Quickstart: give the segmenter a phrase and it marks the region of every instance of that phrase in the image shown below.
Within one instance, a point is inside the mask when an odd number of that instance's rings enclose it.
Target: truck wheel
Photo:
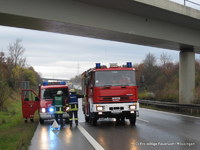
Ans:
[[[44,124],[44,119],[41,119],[40,117],[40,124]]]
[[[91,125],[96,126],[97,124],[97,120],[92,112],[91,114],[90,112],[89,118],[89,122],[90,120]]]
[[[130,125],[134,125],[135,127],[136,119],[136,113],[132,114],[130,116]]]
[[[120,122],[120,118],[118,116],[116,119],[116,124],[119,124]]]
[[[121,117],[121,122],[124,123],[125,121],[125,117]]]
[[[90,119],[89,117],[85,115],[85,121],[88,123]]]
[[[29,120],[32,122],[34,122],[34,119],[32,118]]]
[[[96,118],[92,118],[91,123],[94,127],[95,126],[97,125],[97,119]]]
[[[29,120],[25,119],[24,122],[27,123],[28,121]]]

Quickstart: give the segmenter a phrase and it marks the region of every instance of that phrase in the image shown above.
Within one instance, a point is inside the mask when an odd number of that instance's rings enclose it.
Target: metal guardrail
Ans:
[[[199,114],[200,112],[200,105],[198,104],[181,104],[169,102],[156,101],[148,100],[139,100],[139,103],[142,104],[147,105],[151,105],[155,106],[164,107],[168,109],[172,109],[179,112],[183,112],[181,111],[187,112],[193,114]]]
[[[156,101],[150,100],[139,100],[139,103],[146,104],[158,105],[162,106],[166,106],[167,108],[167,106],[176,107],[180,107],[195,108],[200,108],[200,105],[198,104],[181,104],[169,102]]]

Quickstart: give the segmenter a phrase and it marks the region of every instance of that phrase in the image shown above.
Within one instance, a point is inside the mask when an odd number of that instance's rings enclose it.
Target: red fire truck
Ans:
[[[65,82],[43,82],[42,85],[39,86],[39,91],[38,95],[32,90],[28,89],[24,90],[23,89],[21,94],[22,106],[22,113],[26,123],[28,118],[29,119],[32,121],[33,121],[35,111],[38,110],[39,114],[40,122],[43,125],[45,120],[50,120],[54,118],[54,108],[52,105],[53,99],[57,92],[57,91],[61,90],[64,94],[65,101],[66,103],[69,92],[68,87]],[[67,112],[68,107],[64,111],[63,117],[67,122],[69,117],[69,116]]]
[[[82,88],[83,92],[86,96],[83,100],[83,110],[85,117],[86,122],[90,122],[91,124],[96,125],[99,118],[116,118],[117,121],[125,121],[125,119],[129,119],[131,125],[135,125],[136,117],[139,116],[138,89],[136,85],[135,70],[132,66],[132,62],[128,62],[125,66],[117,66],[117,64],[113,64],[108,68],[105,66],[101,66],[101,64],[97,63],[95,68],[90,69],[86,71],[82,74]]]

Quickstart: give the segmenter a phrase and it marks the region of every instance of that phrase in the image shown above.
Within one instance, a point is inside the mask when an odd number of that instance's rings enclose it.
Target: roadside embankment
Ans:
[[[22,117],[21,104],[20,96],[19,95],[15,93],[7,102],[6,110],[0,112],[0,149],[5,150],[27,150],[33,135],[38,124],[38,119],[35,119],[35,121],[33,123],[29,121],[28,123],[24,123],[24,121]]]

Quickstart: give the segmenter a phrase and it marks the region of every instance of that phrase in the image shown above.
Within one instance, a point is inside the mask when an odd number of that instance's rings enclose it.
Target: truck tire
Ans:
[[[44,124],[44,119],[41,119],[40,117],[40,124]]]
[[[90,113],[89,118],[89,122],[90,120],[91,125],[96,126],[97,124],[97,117],[96,119],[93,113]]]
[[[135,126],[136,120],[136,113],[132,114],[130,116],[130,125],[131,125]]]
[[[89,123],[90,121],[91,123],[91,120],[92,116],[91,118],[92,114],[90,112],[90,108],[89,110],[90,106],[89,104],[87,109],[89,109],[87,111],[89,115],[87,116],[85,112],[85,121]]]
[[[124,123],[125,123],[125,117],[121,117],[121,122]]]
[[[117,117],[116,119],[116,123],[119,124],[120,122],[120,117]]]
[[[94,127],[95,126],[97,125],[97,119],[96,118],[92,118],[91,123]]]
[[[85,120],[87,123],[91,120],[90,119],[89,117],[85,115]]]

